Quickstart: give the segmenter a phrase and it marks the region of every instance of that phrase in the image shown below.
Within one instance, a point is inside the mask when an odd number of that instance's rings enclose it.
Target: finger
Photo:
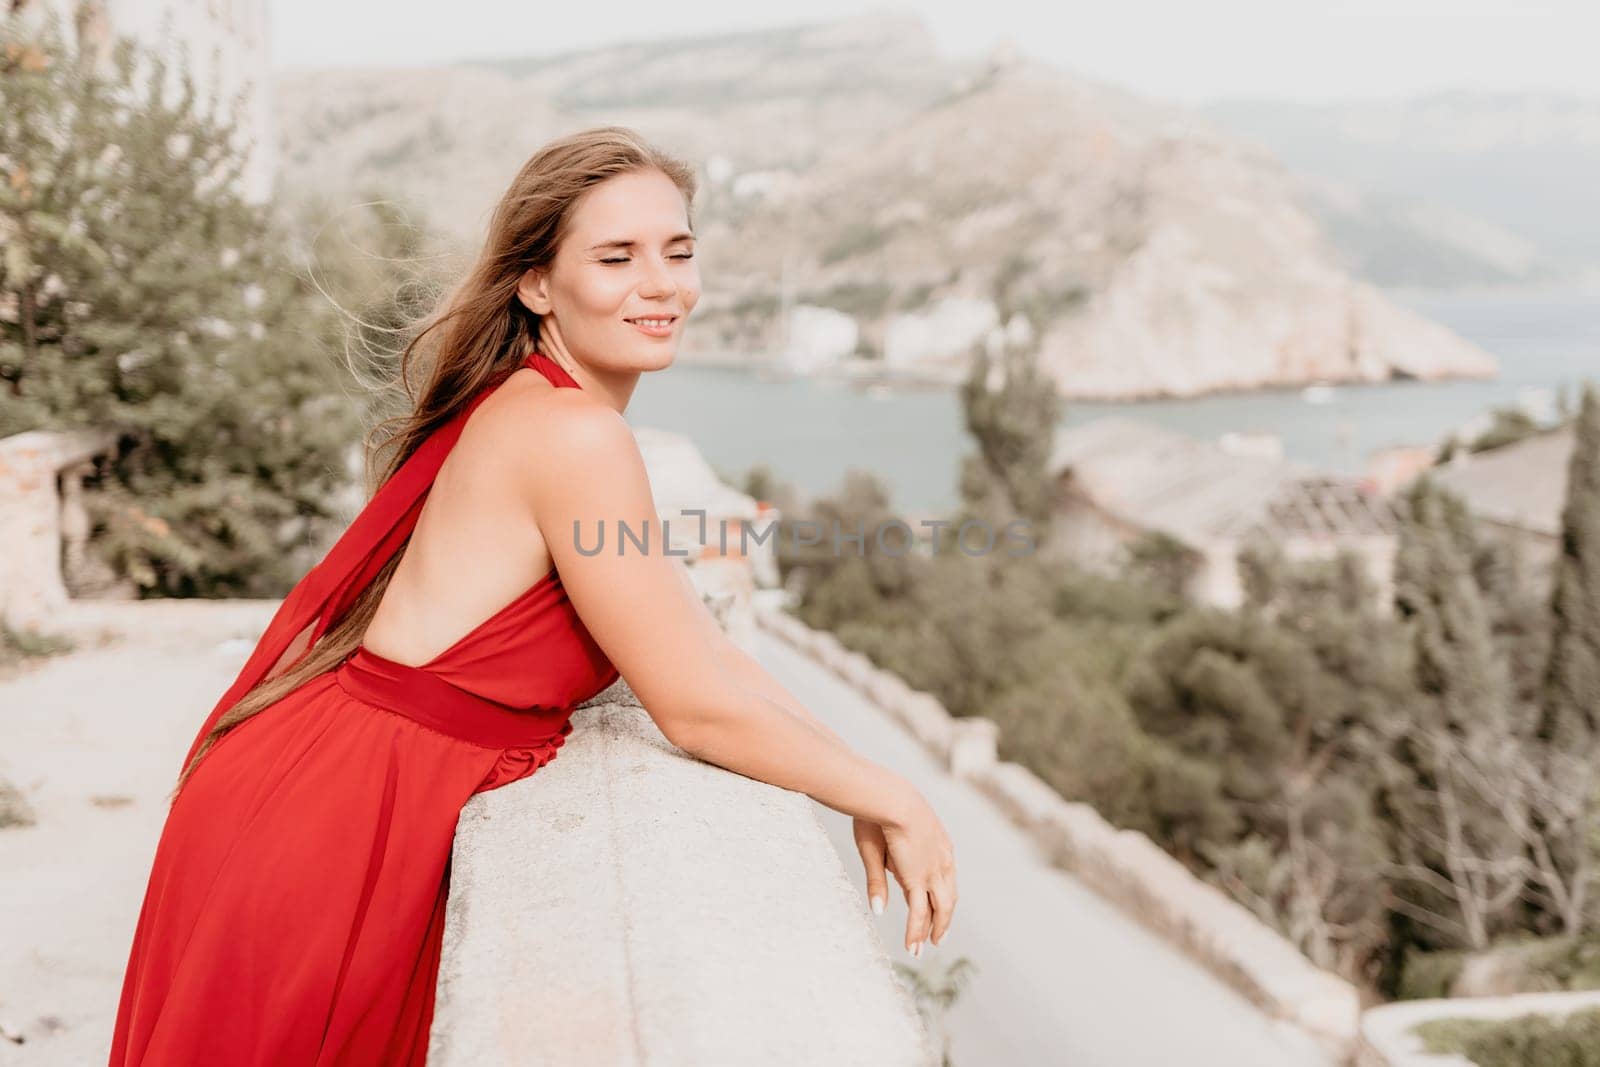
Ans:
[[[857,838],[857,844],[865,870],[866,888],[872,911],[880,916],[884,911],[887,899],[887,884],[885,862],[885,851],[881,837],[874,835],[863,835]]]
[[[936,880],[930,891],[933,910],[933,922],[931,941],[936,946],[940,944],[951,922],[957,897],[954,878]]]
[[[908,904],[909,912],[906,939],[906,950],[920,959],[922,945],[927,939],[930,921],[931,908],[926,888],[920,886],[908,892]]]

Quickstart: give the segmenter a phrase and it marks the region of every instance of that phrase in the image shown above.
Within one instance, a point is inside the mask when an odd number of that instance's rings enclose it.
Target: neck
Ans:
[[[539,356],[557,365],[576,381],[584,392],[598,399],[620,413],[624,413],[640,375],[638,371],[611,373],[595,370],[579,363],[568,356],[559,358],[541,346],[534,348]]]

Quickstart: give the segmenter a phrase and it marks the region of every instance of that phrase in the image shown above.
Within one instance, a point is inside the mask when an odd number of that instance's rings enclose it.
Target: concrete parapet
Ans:
[[[839,1065],[931,1067],[938,1061],[909,993],[896,976],[856,890],[805,796],[698,761],[669,744],[623,680],[574,713],[574,730],[554,760],[521,781],[478,795],[464,807],[456,833],[451,887],[429,1062],[442,1067],[569,1065]]]

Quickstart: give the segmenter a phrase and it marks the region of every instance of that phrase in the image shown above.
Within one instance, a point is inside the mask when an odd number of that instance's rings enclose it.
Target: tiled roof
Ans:
[[[1569,427],[1532,436],[1514,444],[1484,452],[1467,454],[1427,472],[1441,484],[1463,496],[1472,512],[1481,517],[1550,536],[1559,536],[1567,479],[1567,471],[1574,445],[1574,435]]]
[[[1259,528],[1271,534],[1336,537],[1384,534],[1395,530],[1395,517],[1386,500],[1354,479],[1325,473],[1301,463],[1228,451],[1216,444],[1133,419],[1111,416],[1058,432],[1050,465],[1060,478],[1071,468],[1071,484],[1106,510],[1137,526],[1161,530],[1181,540],[1238,539]]]

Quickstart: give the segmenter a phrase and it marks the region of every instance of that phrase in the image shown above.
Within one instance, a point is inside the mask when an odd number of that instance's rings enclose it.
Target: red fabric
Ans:
[[[442,938],[453,835],[461,806],[471,795],[527,776],[554,757],[571,729],[571,709],[619,677],[580,621],[554,570],[420,668],[393,662],[364,648],[225,734],[206,755],[168,812],[131,948],[110,1051],[110,1064],[349,1067],[425,1063]],[[412,530],[436,473],[471,414],[498,382],[432,434],[376,493],[333,547],[284,599],[237,678],[204,722],[188,752],[191,757],[215,720],[282,660],[287,662],[336,621]],[[535,350],[523,361],[559,387],[579,386],[558,364]]]

